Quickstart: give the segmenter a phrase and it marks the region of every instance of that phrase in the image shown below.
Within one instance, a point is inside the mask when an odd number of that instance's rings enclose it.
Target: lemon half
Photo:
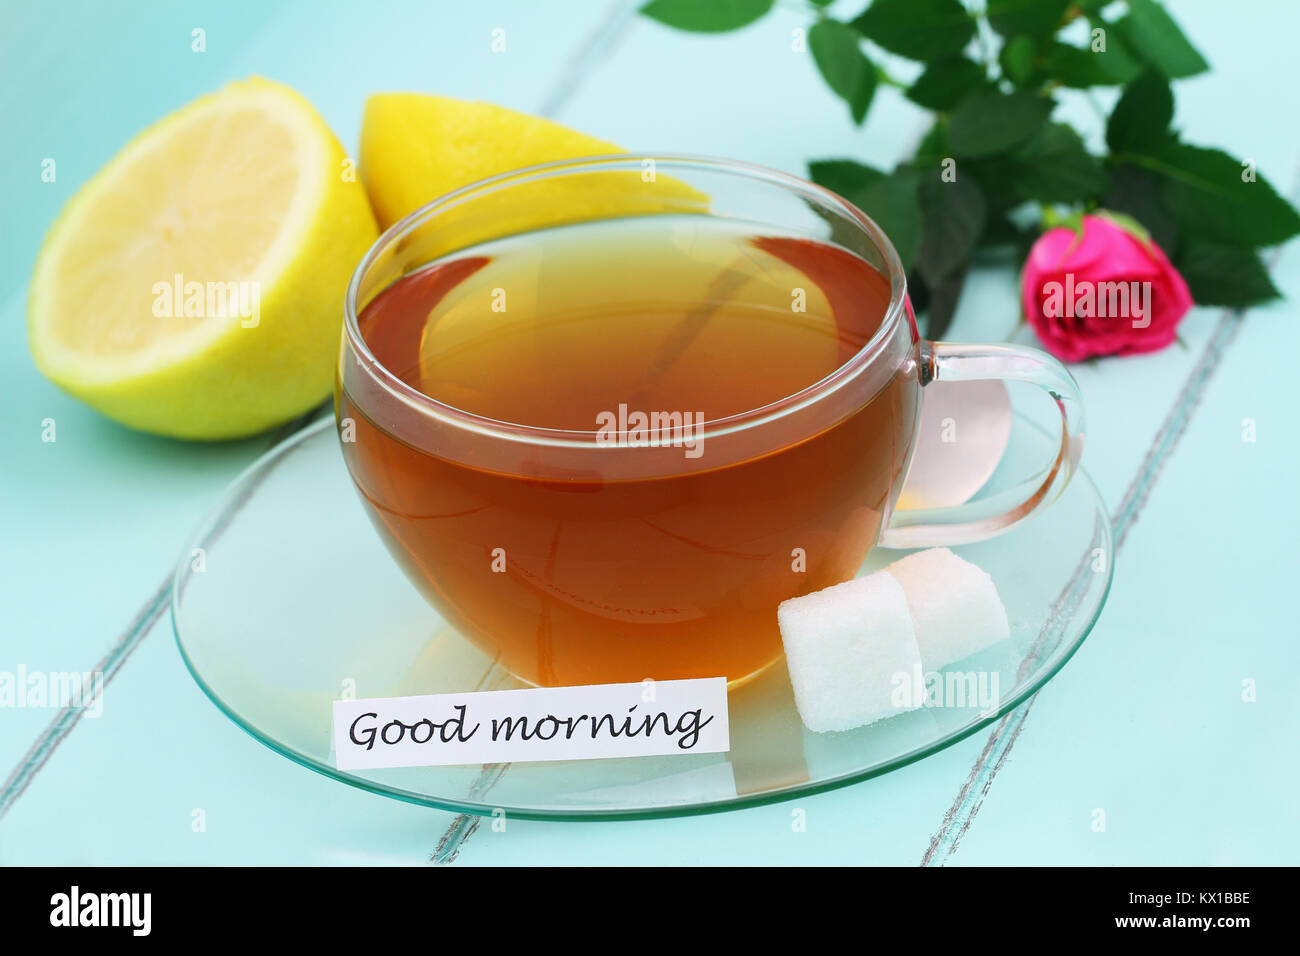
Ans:
[[[420,93],[375,93],[366,101],[361,140],[361,166],[376,216],[385,228],[429,201],[483,178],[544,162],[624,152],[620,147],[544,119],[488,103]]]
[[[429,202],[481,179],[548,162],[624,153],[620,147],[544,119],[491,104],[416,93],[376,93],[366,101],[361,140],[361,171],[380,225],[386,227]],[[595,170],[524,182],[494,195],[476,194],[473,200],[439,214],[429,225],[405,237],[409,258],[431,258],[492,239],[565,224],[638,215],[708,211],[708,197],[678,180],[655,172],[653,159],[630,157],[632,168]]]
[[[141,133],[71,199],[51,229],[38,258],[29,293],[29,340],[38,367],[56,384],[123,424],[154,433],[189,439],[227,439],[262,431],[311,409],[331,392],[346,285],[356,264],[378,234],[363,186],[335,137],[307,100],[283,85],[255,77],[200,98]]]

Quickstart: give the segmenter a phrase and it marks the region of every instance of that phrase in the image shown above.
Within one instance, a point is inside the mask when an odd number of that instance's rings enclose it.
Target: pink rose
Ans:
[[[1147,352],[1164,348],[1175,340],[1178,323],[1194,304],[1186,282],[1155,243],[1137,235],[1104,214],[1082,216],[1081,234],[1068,227],[1054,227],[1043,234],[1031,249],[1022,274],[1022,300],[1025,314],[1047,351],[1066,362],[1075,362],[1094,356]]]

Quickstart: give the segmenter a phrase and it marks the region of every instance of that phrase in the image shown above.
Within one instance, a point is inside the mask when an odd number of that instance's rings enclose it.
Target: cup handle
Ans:
[[[1037,385],[1048,393],[1060,411],[1062,426],[1059,448],[1054,459],[1036,474],[997,494],[956,506],[928,509],[905,509],[894,512],[878,543],[882,548],[903,549],[962,544],[983,540],[1004,532],[1057,499],[1065,489],[1078,466],[1084,443],[1084,426],[1082,402],[1077,382],[1061,363],[1038,349],[1014,346],[921,341],[919,348],[921,386],[933,381],[953,382],[983,380],[1021,381]]]

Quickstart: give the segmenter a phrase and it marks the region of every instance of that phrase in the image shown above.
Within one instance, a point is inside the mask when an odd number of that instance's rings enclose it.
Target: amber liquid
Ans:
[[[779,601],[851,578],[865,556],[900,484],[916,422],[918,389],[902,367],[855,408],[811,434],[788,434],[766,425],[774,447],[741,453],[728,438],[705,438],[694,458],[675,448],[681,467],[628,478],[625,459],[586,457],[570,468],[565,447],[523,447],[528,469],[478,466],[471,455],[440,456],[436,439],[419,448],[399,439],[343,387],[338,396],[339,419],[354,421],[355,439],[342,445],[352,476],[389,548],[440,614],[512,673],[534,684],[560,685],[716,676],[739,680],[762,669],[782,653],[775,611]],[[359,318],[362,335],[377,360],[419,391],[454,408],[503,423],[592,432],[616,410],[699,413],[706,422],[760,408],[812,386],[850,359],[877,331],[889,303],[889,282],[878,270],[840,248],[804,239],[756,236],[719,220],[651,217],[602,225],[573,226],[491,244],[406,275],[369,302]],[[607,448],[606,456],[638,455],[640,448]]]

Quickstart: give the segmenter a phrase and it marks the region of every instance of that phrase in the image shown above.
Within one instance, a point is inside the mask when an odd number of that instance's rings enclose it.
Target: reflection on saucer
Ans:
[[[725,759],[719,759],[707,765],[676,773],[664,772],[665,763],[655,764],[646,761],[646,777],[627,784],[595,788],[578,792],[566,797],[566,802],[581,804],[599,803],[618,804],[629,804],[649,798],[669,804],[689,804],[734,798],[737,792],[731,764]]]
[[[964,503],[974,496],[993,474],[1008,444],[1012,417],[1009,397],[1005,386],[997,381],[951,382],[935,381],[924,388],[917,444],[905,483],[897,504],[898,509],[946,507]]]
[[[804,730],[796,707],[785,661],[783,657],[757,677],[729,694],[729,704],[731,715],[731,747],[728,758],[734,771],[736,793],[743,795],[796,786],[808,781],[809,775],[804,756]]]

